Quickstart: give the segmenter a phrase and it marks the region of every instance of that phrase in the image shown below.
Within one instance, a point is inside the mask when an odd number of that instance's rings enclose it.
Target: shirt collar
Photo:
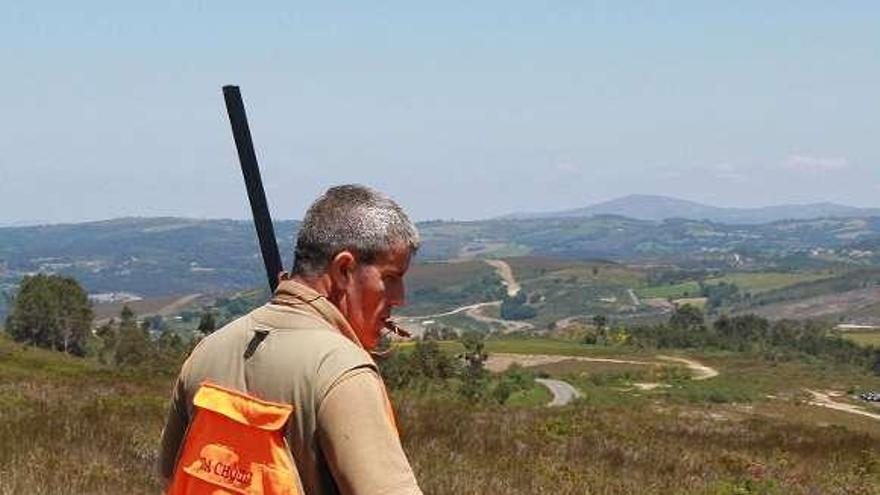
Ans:
[[[272,299],[272,304],[277,304],[296,307],[310,312],[324,320],[359,347],[364,348],[350,324],[338,308],[334,305],[321,294],[308,286],[290,279],[280,281]]]

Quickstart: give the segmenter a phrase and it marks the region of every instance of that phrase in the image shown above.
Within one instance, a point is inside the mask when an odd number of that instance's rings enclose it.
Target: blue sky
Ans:
[[[880,4],[873,2],[438,2],[323,3],[323,7],[295,2],[152,2],[124,7],[123,2],[34,2],[0,6],[0,52],[4,65],[0,102],[0,224],[77,221],[136,215],[248,218],[249,212],[220,91],[222,84],[241,85],[273,214],[279,218],[298,218],[313,198],[330,184],[361,181],[391,193],[418,219],[445,218],[476,219],[512,212],[573,208],[631,193],[665,194],[726,207],[830,201],[860,206],[880,207],[880,94]]]

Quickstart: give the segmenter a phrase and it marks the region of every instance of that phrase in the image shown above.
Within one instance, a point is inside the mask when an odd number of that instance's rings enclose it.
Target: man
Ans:
[[[362,185],[344,185],[331,188],[309,208],[298,235],[292,275],[283,275],[272,301],[204,338],[183,366],[173,394],[172,405],[162,437],[160,472],[167,481],[172,477],[187,427],[193,419],[193,397],[203,381],[276,403],[290,404],[294,409],[284,431],[305,494],[421,494],[400,443],[384,385],[369,351],[375,348],[392,309],[404,303],[404,275],[419,244],[418,232],[403,210],[386,195]]]

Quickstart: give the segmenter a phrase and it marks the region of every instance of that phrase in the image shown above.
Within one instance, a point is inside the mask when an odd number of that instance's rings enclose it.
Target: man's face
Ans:
[[[405,301],[404,275],[408,269],[411,255],[410,249],[404,247],[390,250],[377,258],[373,264],[358,263],[352,274],[352,282],[345,291],[346,302],[341,309],[364,347],[369,350],[375,348],[380,339],[381,331],[385,326],[385,322],[391,315],[392,308],[403,305]]]

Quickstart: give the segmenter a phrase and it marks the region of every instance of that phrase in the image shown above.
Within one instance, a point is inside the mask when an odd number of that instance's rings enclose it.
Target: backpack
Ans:
[[[233,494],[256,495],[300,495],[304,492],[284,434],[284,428],[294,410],[291,405],[271,402],[206,382],[198,388],[193,401],[195,411],[194,418],[189,426],[167,495],[218,495]]]

